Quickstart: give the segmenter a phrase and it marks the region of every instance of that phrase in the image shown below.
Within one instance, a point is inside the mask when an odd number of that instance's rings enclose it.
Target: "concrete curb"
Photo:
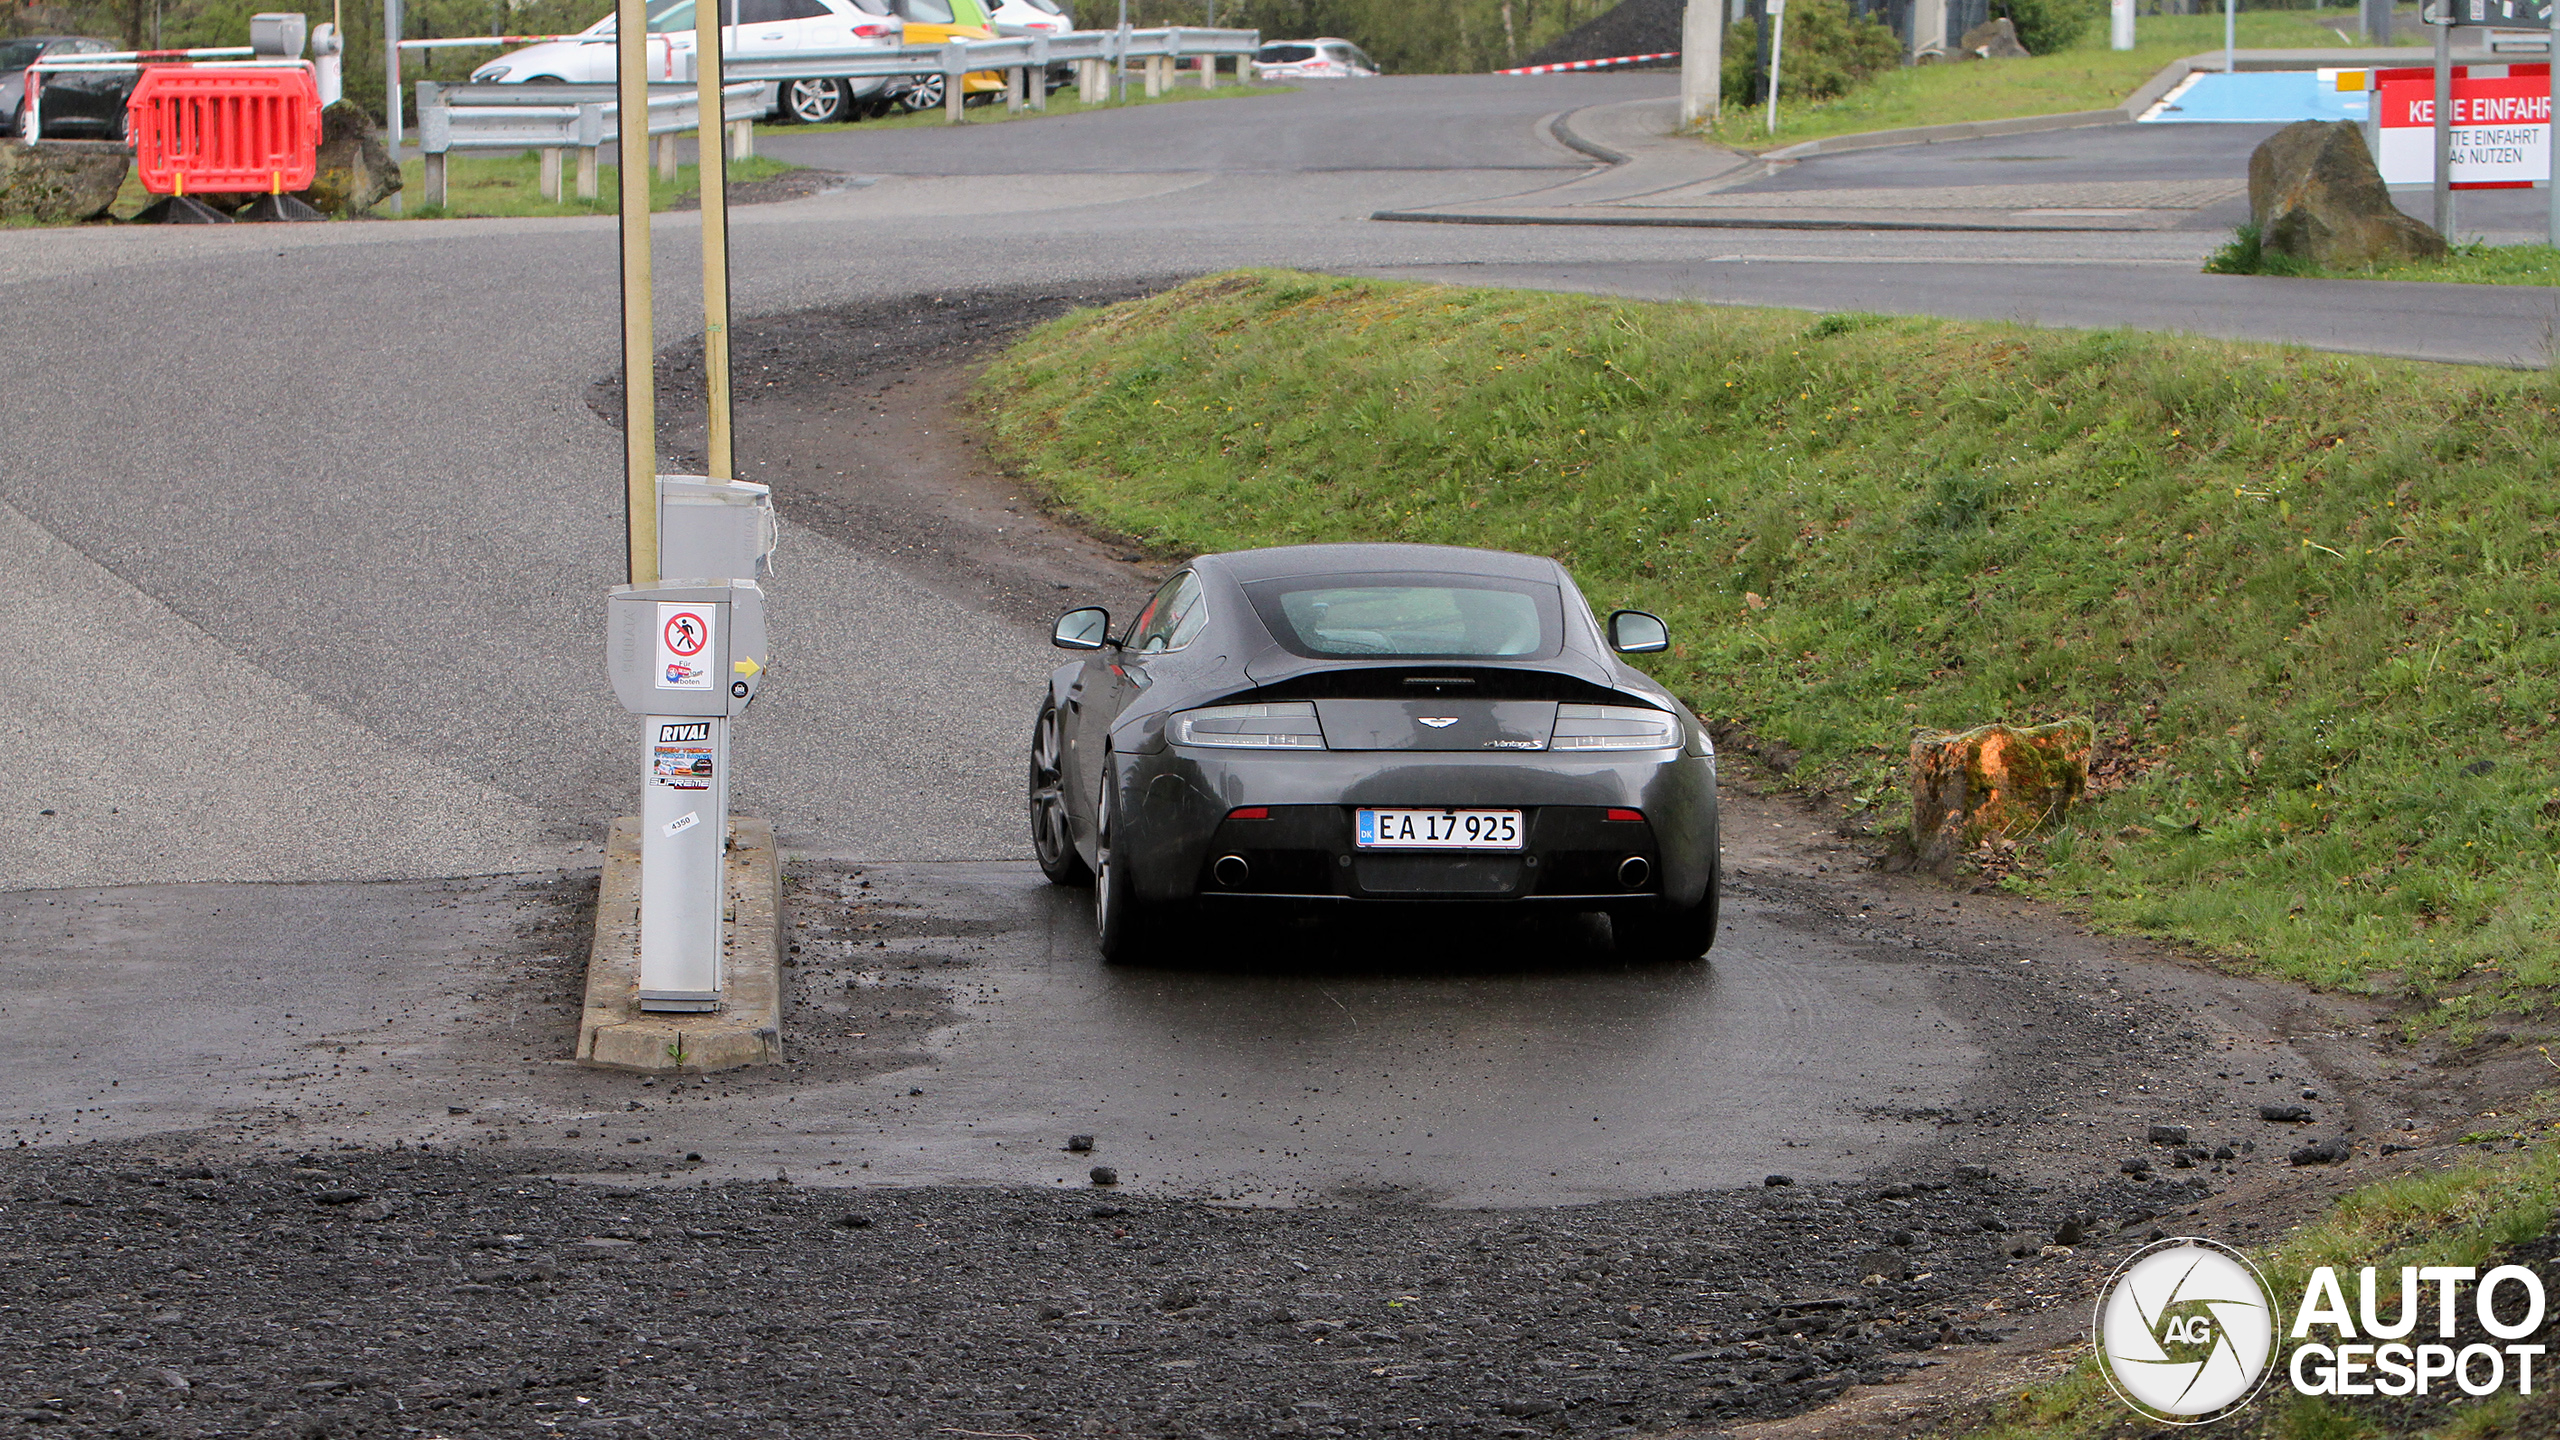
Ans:
[[[1549,122],[1549,132],[1560,144],[1609,165],[1625,165],[1631,157],[1614,149],[1604,146],[1578,135],[1569,124],[1572,116],[1581,110],[1595,107],[1585,106],[1556,114]]]
[[[733,817],[727,868],[728,907],[722,1012],[703,1015],[653,1015],[638,1011],[640,824],[633,816],[614,821],[603,865],[576,1060],[600,1068],[652,1072],[720,1070],[781,1061],[781,962],[783,945],[778,854],[769,821]]]

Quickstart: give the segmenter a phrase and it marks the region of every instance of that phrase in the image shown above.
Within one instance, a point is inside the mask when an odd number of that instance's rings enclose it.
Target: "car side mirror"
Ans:
[[[1658,653],[1669,649],[1670,641],[1667,626],[1659,617],[1647,612],[1632,610],[1617,610],[1608,617],[1607,626],[1609,640],[1613,649],[1624,654]]]
[[[1110,617],[1106,609],[1099,607],[1082,607],[1066,611],[1059,617],[1053,629],[1052,644],[1059,648],[1073,650],[1099,650],[1108,643]]]

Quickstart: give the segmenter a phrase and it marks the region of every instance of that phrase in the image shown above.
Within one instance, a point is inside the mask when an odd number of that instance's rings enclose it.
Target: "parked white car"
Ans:
[[[1331,36],[1313,39],[1270,42],[1260,47],[1255,56],[1255,68],[1259,78],[1284,80],[1330,78],[1374,78],[1381,73],[1374,61],[1354,43]]]
[[[903,42],[904,25],[886,0],[721,0],[722,18],[728,27],[723,56],[762,59],[794,52],[896,47]],[[572,37],[509,52],[473,71],[472,83],[611,83],[616,76],[616,19],[610,15]],[[812,78],[780,82],[768,99],[768,112],[787,122],[827,123],[855,118],[864,109],[879,105],[894,82],[874,77],[861,79]],[[677,76],[695,46],[696,0],[669,0],[649,12],[649,62],[654,76]]]
[[[1025,36],[1042,33],[1054,35],[1066,33],[1073,29],[1073,20],[1056,0],[991,0],[986,5],[991,29],[1000,37]]]

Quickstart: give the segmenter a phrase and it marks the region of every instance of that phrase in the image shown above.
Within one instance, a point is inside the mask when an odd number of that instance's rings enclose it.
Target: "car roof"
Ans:
[[[1290,546],[1202,555],[1192,564],[1222,572],[1239,583],[1297,576],[1394,572],[1475,575],[1516,580],[1570,583],[1560,564],[1546,557],[1464,547],[1392,543],[1351,543]]]

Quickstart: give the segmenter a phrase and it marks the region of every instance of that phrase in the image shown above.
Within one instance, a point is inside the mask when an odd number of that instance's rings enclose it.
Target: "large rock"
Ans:
[[[2400,260],[2444,256],[2449,248],[2442,235],[2396,208],[2366,146],[2361,127],[2353,121],[2301,121],[2288,126],[2255,149],[2249,166],[2249,197],[2262,251],[2332,266],[2363,267]]]
[[[1925,733],[1914,738],[1909,751],[1913,846],[1920,863],[1941,870],[1950,868],[1961,855],[1987,840],[2019,837],[2054,821],[2085,792],[2095,727],[2088,719],[2072,719],[2023,728],[1996,723],[1957,733]]]
[[[1989,59],[2028,57],[2030,53],[2018,39],[2012,21],[2005,16],[1989,20],[1966,31],[1956,47],[1967,57]]]
[[[128,146],[111,142],[49,141],[30,147],[11,142],[0,143],[0,220],[33,220],[40,223],[74,223],[99,218],[112,206],[133,160]]]
[[[324,213],[336,215],[363,214],[402,188],[403,181],[368,113],[344,100],[323,111],[323,137],[318,150],[314,184],[298,197]]]

